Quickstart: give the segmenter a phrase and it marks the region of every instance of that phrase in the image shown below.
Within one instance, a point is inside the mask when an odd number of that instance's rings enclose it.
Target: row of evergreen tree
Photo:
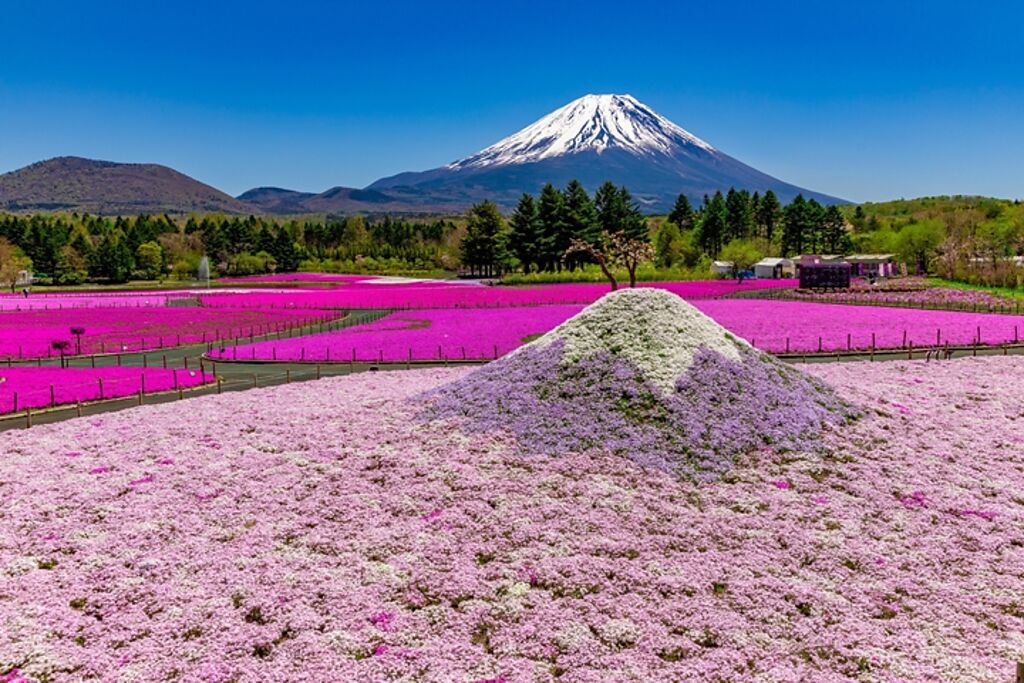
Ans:
[[[371,258],[404,270],[463,267],[471,272],[494,276],[518,267],[525,272],[575,269],[590,258],[585,252],[565,253],[575,239],[597,244],[603,231],[618,232],[633,240],[650,241],[650,224],[626,188],[606,182],[591,196],[580,182],[573,180],[562,190],[546,184],[537,196],[525,193],[506,220],[492,202],[481,203],[467,212],[464,228],[452,220],[416,221],[386,217],[372,221],[358,215],[323,221],[279,221],[259,216],[231,217],[215,214],[189,218],[183,224],[166,215],[111,219],[89,215],[0,215],[0,237],[17,246],[31,261],[34,272],[48,274],[56,284],[74,284],[88,278],[118,282],[134,278],[157,278],[172,272],[185,276],[194,271],[201,255],[207,255],[219,273],[237,275],[297,270],[304,261],[316,268],[332,262],[345,269]],[[709,196],[696,208],[681,194],[667,220],[657,231],[658,265],[673,265],[669,254],[677,240],[684,240],[696,256],[685,263],[693,266],[701,253],[717,259],[729,243],[757,241],[765,253],[847,253],[852,247],[841,210],[798,196],[784,207],[773,192],[756,193],[732,189]]]
[[[155,279],[172,272],[185,276],[194,273],[200,256],[207,255],[220,273],[238,275],[297,270],[304,260],[351,262],[361,259],[384,259],[399,267],[424,268],[455,267],[449,253],[454,252],[457,228],[453,221],[414,222],[387,218],[371,222],[360,216],[324,221],[291,221],[283,223],[261,217],[228,217],[216,214],[188,218],[184,225],[166,215],[108,218],[85,214],[29,216],[2,214],[0,218],[0,238],[19,248],[31,263],[31,269],[50,278],[56,284],[76,284],[88,278],[122,283],[130,278]]]
[[[518,263],[524,272],[539,271],[560,271],[564,267],[574,269],[583,263],[587,256],[579,253],[566,258],[566,252],[574,238],[597,244],[603,231],[620,232],[630,239],[648,241],[650,237],[647,218],[643,215],[627,189],[607,182],[599,187],[592,198],[580,182],[574,179],[561,191],[549,183],[544,186],[537,197],[525,192],[506,223],[497,207],[489,201],[476,205],[469,211],[466,234],[462,241],[462,265],[471,272],[489,276],[504,273]]]
[[[691,231],[701,250],[712,258],[717,258],[724,246],[734,240],[758,239],[769,245],[777,245],[780,253],[787,256],[803,253],[847,254],[852,247],[842,212],[834,205],[826,207],[813,199],[807,200],[799,193],[789,204],[782,206],[774,192],[769,190],[762,195],[744,190],[731,189],[724,195],[719,191],[712,196],[705,195],[701,206],[695,210],[686,195],[680,194],[667,220],[682,232]]]

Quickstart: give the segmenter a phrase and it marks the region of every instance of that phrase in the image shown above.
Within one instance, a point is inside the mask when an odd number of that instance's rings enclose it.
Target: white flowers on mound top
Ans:
[[[717,323],[675,294],[655,288],[620,289],[605,296],[553,330],[526,347],[542,348],[561,340],[564,344],[562,360],[564,364],[573,363],[600,352],[607,352],[627,360],[650,382],[667,394],[674,390],[676,380],[689,369],[698,350],[709,349],[733,360],[740,360],[740,347],[750,347],[746,342],[733,336]]]

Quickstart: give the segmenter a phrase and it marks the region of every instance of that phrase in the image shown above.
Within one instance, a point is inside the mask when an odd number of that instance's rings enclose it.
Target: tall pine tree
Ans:
[[[694,211],[688,198],[684,193],[678,195],[673,208],[668,216],[668,220],[677,226],[680,231],[691,230],[694,224]]]
[[[760,202],[756,212],[756,220],[761,234],[769,243],[773,240],[775,232],[779,222],[782,209],[779,201],[773,190],[767,190]]]
[[[561,270],[562,259],[566,248],[561,246],[560,241],[565,234],[564,221],[563,195],[552,184],[548,183],[541,190],[537,204],[541,235],[540,244],[540,259],[545,270],[550,271],[557,269]]]
[[[630,239],[649,242],[650,235],[646,219],[633,201],[632,196],[625,187],[616,187],[611,181],[607,181],[599,187],[595,195],[595,204],[597,208],[601,229],[613,233],[621,233]]]
[[[502,274],[508,262],[507,241],[504,220],[495,204],[488,200],[475,205],[469,211],[467,217],[467,239],[470,243],[471,247],[468,253],[472,264],[484,275],[488,277]]]
[[[600,230],[597,211],[587,192],[581,183],[573,179],[567,186],[563,193],[563,216],[562,225],[563,233],[559,236],[558,245],[564,253],[573,239],[580,239],[592,244],[597,243]],[[587,258],[585,253],[575,253],[566,257],[566,262],[572,270]]]
[[[717,258],[722,248],[727,228],[727,213],[725,199],[720,191],[716,191],[715,195],[711,198],[702,213],[702,217],[698,229],[698,243],[703,251],[713,258]]]
[[[750,202],[750,194],[745,190],[737,191],[731,187],[726,196],[726,219],[727,227],[724,242],[728,242],[734,239],[745,239],[749,237],[753,226],[753,217]]]
[[[840,210],[835,205],[831,205],[825,209],[823,217],[821,235],[823,243],[823,250],[831,254],[845,255],[851,250],[851,240],[846,229],[846,222]]]
[[[541,227],[536,203],[531,194],[523,193],[509,221],[509,248],[511,252],[521,263],[524,273],[529,273],[532,265],[536,265],[539,271],[543,249]]]
[[[813,227],[810,219],[810,210],[807,203],[802,194],[798,194],[783,210],[782,251],[785,256],[803,254]]]

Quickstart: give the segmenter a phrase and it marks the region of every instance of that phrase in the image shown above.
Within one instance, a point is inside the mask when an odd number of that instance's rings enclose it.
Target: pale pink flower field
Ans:
[[[1009,681],[1024,649],[1024,498],[1024,383],[1024,359],[1011,357],[948,361],[817,365],[807,368],[864,410],[865,418],[827,432],[813,452],[754,452],[714,483],[693,483],[597,450],[524,456],[506,433],[469,434],[453,419],[424,422],[412,397],[468,371],[463,369],[371,373],[143,408],[0,434],[0,669],[33,681],[132,680],[713,681]]]

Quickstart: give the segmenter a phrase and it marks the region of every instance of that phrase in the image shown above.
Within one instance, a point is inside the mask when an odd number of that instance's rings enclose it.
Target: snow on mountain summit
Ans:
[[[711,154],[716,151],[712,146],[662,116],[630,95],[588,94],[569,103],[514,134],[471,156],[448,165],[452,170],[525,163],[587,151],[602,152],[607,149],[618,148],[638,156],[671,155],[683,148],[697,148]]]

